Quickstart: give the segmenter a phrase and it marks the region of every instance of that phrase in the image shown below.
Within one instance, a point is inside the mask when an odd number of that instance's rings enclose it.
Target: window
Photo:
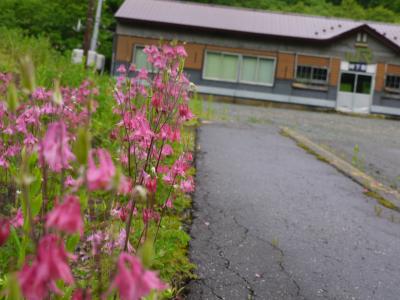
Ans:
[[[328,72],[327,68],[325,68],[310,66],[299,65],[297,66],[296,79],[299,81],[310,83],[323,84],[327,82]]]
[[[355,81],[356,75],[352,73],[343,73],[341,74],[340,91],[344,92],[348,92],[352,93],[354,91]]]
[[[148,70],[152,69],[151,68],[151,64],[147,61],[147,56],[143,51],[145,47],[136,45],[134,48],[134,53],[133,62],[135,65],[137,70],[144,68]]]
[[[273,84],[275,69],[275,59],[271,58],[252,56],[245,56],[238,54],[225,53],[211,52],[207,52],[205,58],[203,77],[206,79],[218,80],[236,82],[240,82],[252,84],[272,85]]]
[[[357,80],[356,93],[369,94],[371,93],[372,77],[373,76],[366,75],[362,75],[358,74],[357,76]]]
[[[238,69],[239,55],[231,54],[220,53],[210,52],[206,52],[204,76],[207,79],[212,79],[228,81],[237,81],[238,73]]]
[[[354,93],[365,94],[369,94],[371,93],[372,81],[372,76],[368,75],[359,74],[351,73],[342,73],[341,75],[340,90],[342,92]]]
[[[275,64],[275,60],[270,58],[253,57],[249,56],[243,56],[242,61],[240,81],[246,83],[255,83],[271,85],[273,84]]]
[[[385,85],[387,88],[396,89],[400,90],[400,76],[392,75],[387,75]]]
[[[357,35],[357,37],[356,41],[360,43],[367,43],[367,35],[368,34],[364,33],[359,32]]]

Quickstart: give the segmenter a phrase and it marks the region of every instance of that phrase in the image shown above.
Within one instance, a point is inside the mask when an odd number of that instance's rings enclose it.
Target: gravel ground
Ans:
[[[291,140],[278,134],[278,127],[264,124],[246,124],[233,122],[202,125],[198,133],[197,171],[190,253],[192,261],[198,265],[197,273],[200,279],[190,282],[188,300],[213,299],[242,300],[255,299],[355,299],[398,300],[400,293],[400,267],[398,260],[400,249],[399,216],[390,220],[379,216],[374,209],[376,201],[363,195],[361,187],[325,163],[308,154]],[[300,112],[278,111],[283,113],[300,115]]]
[[[278,126],[287,126],[294,129],[320,144],[328,148],[351,163],[355,155],[358,160],[357,167],[382,182],[394,188],[400,188],[400,120],[391,120],[350,116],[332,113],[261,107],[220,103],[211,103],[212,118],[228,121],[256,124],[272,124]],[[356,147],[358,147],[358,154],[354,155]]]

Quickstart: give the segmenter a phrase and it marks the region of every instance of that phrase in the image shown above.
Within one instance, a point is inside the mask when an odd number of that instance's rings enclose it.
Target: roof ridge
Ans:
[[[400,27],[400,23],[391,23],[379,21],[362,19],[355,19],[340,17],[311,14],[294,12],[282,11],[266,9],[254,8],[235,6],[231,6],[227,5],[210,3],[196,2],[189,0],[148,0],[146,1],[161,2],[172,2],[189,5],[205,7],[212,7],[231,10],[240,10],[252,12],[264,13],[268,13],[278,15],[286,15],[302,17],[321,19],[325,19],[358,23],[367,25],[370,24],[385,25],[397,27]],[[133,0],[124,0],[127,1],[135,1]]]

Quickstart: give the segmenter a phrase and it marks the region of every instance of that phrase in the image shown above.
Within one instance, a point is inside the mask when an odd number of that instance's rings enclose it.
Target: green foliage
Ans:
[[[84,28],[77,32],[76,28],[79,19],[85,26],[88,1],[74,0],[54,0],[50,1],[42,0],[0,0],[0,27],[10,28],[20,30],[30,36],[40,37],[44,36],[54,48],[63,52],[76,48],[82,47],[83,42]],[[115,23],[114,14],[124,0],[108,0],[104,1],[101,22],[101,28],[99,36],[99,46],[98,51],[110,59],[112,48],[112,37],[115,27]]]

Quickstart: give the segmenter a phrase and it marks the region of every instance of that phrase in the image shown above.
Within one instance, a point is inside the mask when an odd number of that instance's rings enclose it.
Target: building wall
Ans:
[[[330,107],[334,107],[337,96],[337,87],[340,75],[340,62],[359,57],[360,48],[356,47],[356,34],[341,39],[330,45],[318,43],[290,42],[272,38],[265,40],[234,36],[218,33],[209,34],[198,31],[169,30],[164,28],[151,27],[140,25],[118,23],[117,28],[115,62],[114,67],[121,63],[129,64],[132,60],[134,45],[158,44],[160,40],[168,41],[173,40],[183,41],[188,55],[185,66],[191,80],[202,89],[215,94],[227,94],[244,98],[248,97],[257,99],[287,102],[295,101],[306,104]],[[207,50],[271,57],[277,58],[275,81],[272,87],[239,83],[234,83],[208,80],[202,79],[202,67],[204,59],[204,55]],[[372,36],[368,36],[368,63],[377,65],[375,79],[374,94],[372,104],[376,106],[400,107],[400,100],[385,98],[386,93],[384,92],[385,76],[389,72],[400,75],[400,56],[391,49],[382,44]],[[297,64],[311,65],[325,67],[329,69],[326,91],[295,88],[294,84]]]

